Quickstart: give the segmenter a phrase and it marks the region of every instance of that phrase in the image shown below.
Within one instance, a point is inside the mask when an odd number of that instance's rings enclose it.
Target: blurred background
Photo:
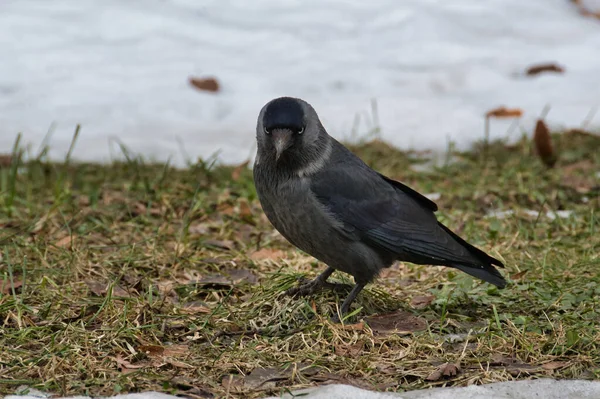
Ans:
[[[260,108],[271,98],[284,95],[301,97],[315,106],[330,133],[340,139],[352,141],[376,136],[404,149],[444,151],[450,143],[463,149],[482,137],[515,139],[532,132],[536,121],[543,113],[551,129],[576,128],[599,129],[600,117],[595,115],[600,101],[600,0],[489,0],[485,1],[387,0],[369,1],[325,0],[129,0],[3,0],[0,4],[0,151],[9,153],[19,132],[34,154],[46,137],[54,158],[65,157],[77,125],[82,124],[73,159],[106,161],[119,155],[118,141],[145,157],[182,164],[185,160],[215,156],[227,163],[238,163],[254,155],[254,126]]]

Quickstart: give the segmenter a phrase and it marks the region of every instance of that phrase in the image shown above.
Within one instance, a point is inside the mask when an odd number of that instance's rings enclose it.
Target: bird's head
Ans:
[[[303,100],[289,97],[282,97],[273,100],[266,104],[260,112],[257,124],[257,137],[259,157],[264,158],[274,159],[276,163],[284,163],[289,164],[312,158],[311,153],[319,148],[318,143],[321,136],[326,135],[315,111],[310,105]]]

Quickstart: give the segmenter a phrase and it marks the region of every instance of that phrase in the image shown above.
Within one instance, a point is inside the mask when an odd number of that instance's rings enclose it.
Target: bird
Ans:
[[[381,271],[397,261],[454,268],[501,288],[506,287],[506,281],[496,267],[504,268],[503,263],[467,242],[437,220],[435,213],[438,209],[435,203],[415,190],[374,170],[327,132],[313,107],[301,98],[281,97],[270,101],[260,110],[256,127],[257,150],[253,170],[253,174],[257,195],[262,208],[271,224],[291,244],[327,265],[326,269],[313,280],[286,290],[289,295],[309,295],[331,284],[326,281],[337,270],[353,276],[355,283],[333,319],[347,314],[353,301],[366,285],[374,281]]]

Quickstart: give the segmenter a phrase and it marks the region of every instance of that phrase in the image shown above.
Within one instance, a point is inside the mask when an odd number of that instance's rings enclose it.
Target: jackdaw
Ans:
[[[328,134],[312,106],[300,98],[281,97],[268,102],[260,112],[257,124],[257,153],[253,171],[257,193],[264,212],[275,228],[292,244],[326,264],[328,268],[313,281],[288,290],[289,294],[308,295],[329,283],[325,282],[336,269],[354,276],[355,285],[341,306],[340,315],[346,314],[351,304],[365,285],[373,281],[381,270],[390,266],[395,261],[405,261],[417,264],[450,266],[502,288],[506,285],[505,279],[493,265],[504,267],[502,263],[465,241],[436,219],[437,205],[416,191],[373,170],[344,146]]]

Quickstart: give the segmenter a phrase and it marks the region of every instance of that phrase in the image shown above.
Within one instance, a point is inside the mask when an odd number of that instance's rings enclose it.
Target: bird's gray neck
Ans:
[[[269,169],[274,173],[289,178],[303,178],[313,175],[323,169],[331,157],[333,144],[333,139],[329,136],[325,134],[320,136],[317,140],[301,150],[288,153],[286,156],[277,161],[272,154],[258,151],[255,166],[260,166],[260,168]]]
[[[319,149],[315,154],[314,158],[310,159],[297,169],[295,171],[296,175],[301,178],[305,177],[310,176],[318,172],[325,167],[331,156],[332,148],[332,143],[330,138],[323,143]]]

